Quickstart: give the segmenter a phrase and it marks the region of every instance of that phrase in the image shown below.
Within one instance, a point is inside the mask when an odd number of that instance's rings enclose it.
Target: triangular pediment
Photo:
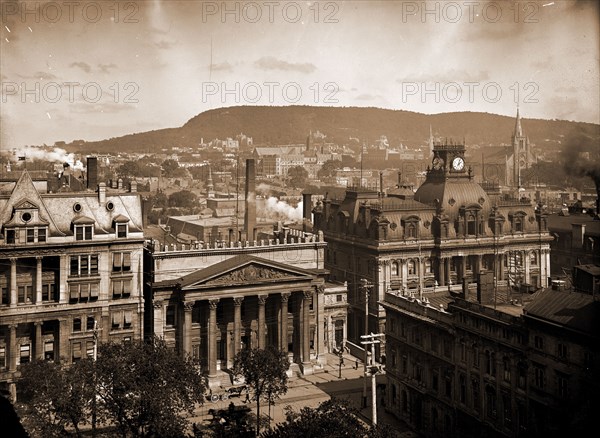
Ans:
[[[309,281],[314,277],[312,273],[303,269],[277,262],[266,260],[251,256],[243,256],[229,259],[207,268],[190,274],[180,279],[179,284],[182,289],[191,289],[199,287],[238,285],[268,283],[273,283],[285,281],[303,280]]]
[[[26,200],[22,202],[14,206],[16,207],[13,207],[17,210],[24,209],[36,209],[39,207],[38,206],[29,201]]]

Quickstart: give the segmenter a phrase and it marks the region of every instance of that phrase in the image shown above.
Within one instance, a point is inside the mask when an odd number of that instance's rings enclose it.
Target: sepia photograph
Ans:
[[[427,438],[547,438],[592,436],[600,403],[600,3],[594,0],[212,0],[0,0],[0,431],[8,437],[282,438],[286,437]]]

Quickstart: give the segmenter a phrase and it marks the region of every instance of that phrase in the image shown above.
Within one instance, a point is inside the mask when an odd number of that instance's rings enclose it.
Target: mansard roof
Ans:
[[[27,206],[38,209],[40,221],[48,224],[48,231],[50,236],[66,236],[72,234],[71,225],[83,216],[85,223],[95,223],[96,233],[110,233],[115,220],[119,222],[129,221],[129,232],[142,232],[143,228],[141,204],[138,193],[106,192],[105,199],[101,201],[98,194],[91,191],[63,193],[40,193],[34,185],[30,175],[24,170],[9,196],[0,194],[0,224],[9,223],[15,209]]]

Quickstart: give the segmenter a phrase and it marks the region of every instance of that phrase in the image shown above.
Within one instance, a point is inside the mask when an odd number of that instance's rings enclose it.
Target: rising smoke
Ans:
[[[562,159],[565,171],[570,175],[580,177],[587,176],[593,179],[597,189],[600,188],[600,140],[598,137],[594,138],[586,134],[579,132],[569,134],[562,148]]]
[[[25,157],[26,160],[36,159],[59,163],[68,163],[72,169],[85,170],[84,164],[79,160],[75,158],[75,154],[69,153],[65,150],[60,148],[53,148],[50,150],[40,147],[27,146],[17,150],[15,155],[19,157]]]
[[[302,215],[303,205],[301,201],[296,208],[293,206],[272,196],[266,199],[264,213],[270,218],[279,220],[302,221],[303,213]]]

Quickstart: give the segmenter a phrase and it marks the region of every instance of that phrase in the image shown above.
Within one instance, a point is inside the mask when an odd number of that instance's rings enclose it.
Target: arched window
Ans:
[[[397,262],[392,262],[391,267],[391,275],[394,276],[398,276],[399,274],[399,266]]]
[[[538,264],[538,260],[536,251],[531,251],[529,255],[530,265],[536,266]]]
[[[415,275],[416,273],[416,266],[415,261],[411,259],[412,260],[409,260],[407,265],[408,267],[408,275]]]
[[[416,238],[417,236],[416,231],[416,227],[414,223],[408,223],[406,227],[406,237],[409,238]]]
[[[430,258],[426,258],[424,262],[424,270],[425,274],[431,274],[432,272],[432,263]]]
[[[475,216],[472,214],[468,214],[467,217],[467,235],[476,235],[476,223]]]

